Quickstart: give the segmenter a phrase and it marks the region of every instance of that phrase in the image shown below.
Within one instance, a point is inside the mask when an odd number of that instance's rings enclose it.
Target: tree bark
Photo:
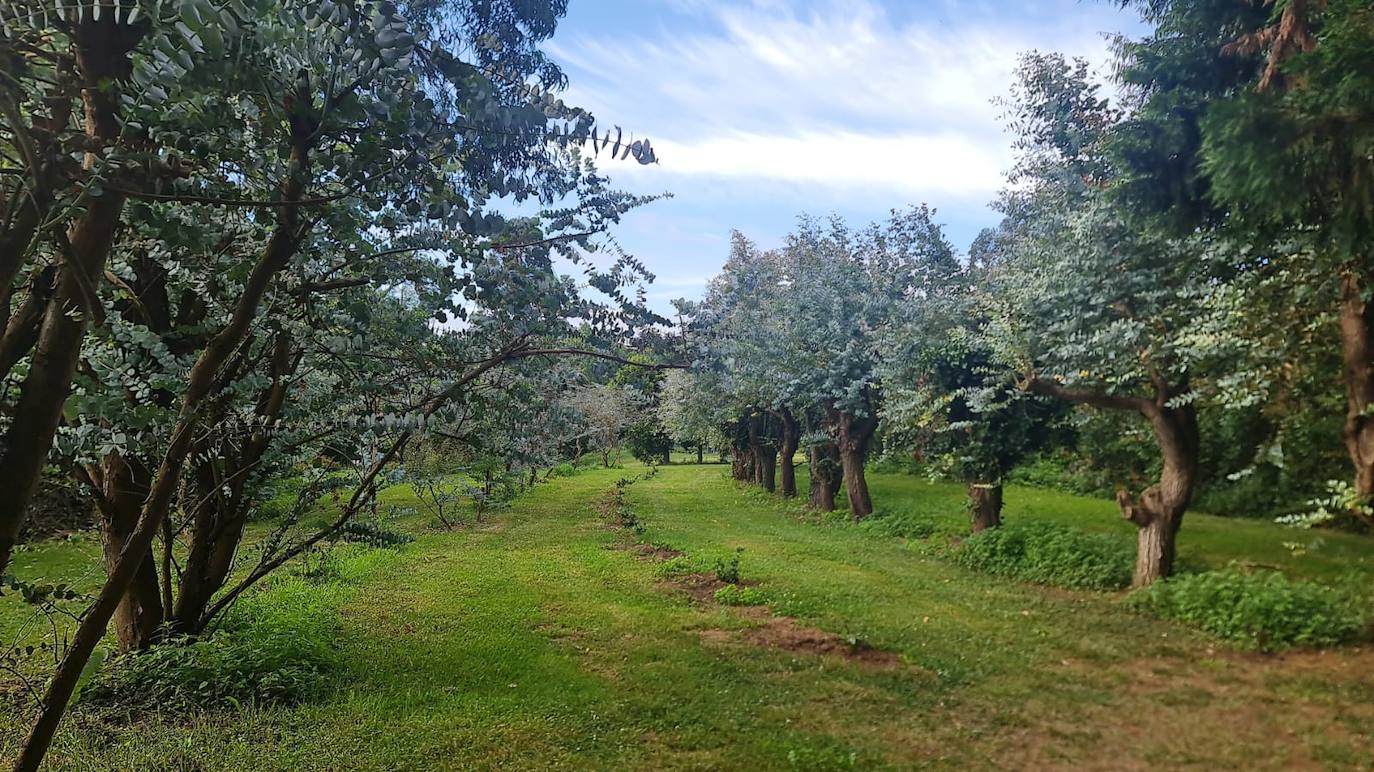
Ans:
[[[753,457],[754,482],[771,493],[776,489],[776,471],[777,451],[768,433],[767,418],[763,412],[756,412],[749,418],[749,444]]]
[[[988,529],[1000,527],[1003,504],[1003,487],[1001,483],[991,483],[969,482],[968,487],[968,496],[971,518],[971,532],[976,533]]]
[[[841,483],[840,464],[838,450],[833,444],[812,445],[808,450],[810,483],[809,492],[809,505],[814,509],[824,512],[834,511],[836,507],[835,500]]]
[[[1176,408],[1159,407],[1146,413],[1162,454],[1163,464],[1159,481],[1134,498],[1124,490],[1117,492],[1117,499],[1123,516],[1138,526],[1137,562],[1133,580],[1133,587],[1143,587],[1172,574],[1176,553],[1176,537],[1194,490],[1198,470],[1199,434],[1195,411],[1191,404]]]
[[[839,452],[842,474],[851,516],[855,520],[863,520],[873,513],[873,506],[864,471],[868,448],[877,426],[876,419],[871,415],[859,416],[828,405],[827,418]]]
[[[749,447],[732,447],[732,476],[739,482],[755,482],[755,456]]]
[[[147,469],[140,464],[128,462],[117,453],[110,453],[98,464],[93,464],[85,469],[84,478],[90,486],[99,509],[103,554],[107,572],[113,571],[137,524],[149,480]],[[126,652],[145,648],[157,640],[165,616],[156,567],[149,549],[115,611],[112,622],[120,652]]]
[[[782,425],[778,453],[780,484],[781,492],[784,497],[795,497],[797,493],[795,474],[795,462],[794,457],[799,445],[801,436],[800,427],[794,416],[788,408],[783,407],[777,413]]]
[[[1347,410],[1343,431],[1343,439],[1354,470],[1354,489],[1364,499],[1374,498],[1374,416],[1370,412],[1374,402],[1374,304],[1366,301],[1363,293],[1374,288],[1369,277],[1350,270],[1341,277],[1340,329],[1342,341],[1343,377],[1347,400]]]
[[[698,443],[696,449],[697,464],[700,465],[704,463],[704,446],[702,443]]]

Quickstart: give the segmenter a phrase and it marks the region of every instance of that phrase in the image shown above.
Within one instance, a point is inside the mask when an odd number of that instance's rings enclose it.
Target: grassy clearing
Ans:
[[[1374,653],[1355,648],[1269,657],[1236,652],[1175,624],[1131,613],[1116,595],[1051,590],[972,572],[929,555],[932,540],[903,540],[842,523],[820,524],[792,504],[734,487],[720,466],[671,466],[627,489],[626,497],[656,554],[609,548],[632,538],[611,528],[594,504],[628,470],[595,470],[540,486],[484,526],[455,532],[419,532],[417,541],[314,589],[339,627],[339,666],[325,694],[299,705],[146,715],[133,724],[86,711],[67,724],[52,757],[60,769],[411,769],[462,768],[691,769],[1088,767],[1365,768],[1374,751]],[[1296,535],[1267,524],[1189,515],[1182,538],[1185,559],[1214,566],[1241,559],[1277,565],[1296,577],[1346,581],[1368,578],[1374,551],[1365,540],[1327,535],[1300,555],[1282,545]],[[891,654],[895,667],[755,645],[752,634],[771,623],[747,608],[699,601],[672,586],[669,578],[728,562],[740,547],[740,577],[796,622]],[[939,532],[963,529],[962,490],[898,475],[875,475],[872,486],[880,508],[929,519]],[[1008,519],[1042,518],[1129,538],[1111,503],[1018,487],[1008,492]],[[54,544],[24,555],[57,571],[83,564]],[[0,733],[0,760],[13,750],[14,736]],[[13,608],[0,605],[0,625],[12,624]]]

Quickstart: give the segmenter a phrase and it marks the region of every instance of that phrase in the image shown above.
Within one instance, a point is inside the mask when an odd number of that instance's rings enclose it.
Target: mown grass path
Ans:
[[[1374,655],[1357,650],[1264,657],[1227,651],[1173,625],[1132,615],[1111,596],[1048,590],[965,572],[928,555],[922,547],[855,528],[808,523],[797,507],[735,488],[718,466],[671,466],[629,489],[627,500],[647,528],[644,538],[673,547],[706,564],[743,546],[742,574],[762,584],[778,611],[836,635],[896,653],[902,664],[892,667],[754,645],[743,632],[761,621],[712,603],[701,604],[663,584],[654,564],[614,545],[625,541],[593,506],[616,479],[642,470],[600,470],[539,486],[485,528],[428,534],[378,566],[338,599],[345,668],[327,697],[307,704],[186,718],[150,716],[131,726],[70,722],[53,756],[70,768],[277,769],[604,769],[973,768],[1216,769],[1367,768],[1374,755]]]

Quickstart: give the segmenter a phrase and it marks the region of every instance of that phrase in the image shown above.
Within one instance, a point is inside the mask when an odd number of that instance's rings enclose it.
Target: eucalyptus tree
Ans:
[[[634,457],[646,463],[669,463],[673,440],[659,420],[658,414],[661,403],[664,375],[663,370],[642,366],[654,363],[653,358],[645,354],[633,354],[627,358],[632,364],[623,365],[611,378],[608,385],[633,391],[638,414],[625,431],[625,446]]]
[[[570,186],[546,175],[517,170],[523,161],[573,169],[569,149],[592,138],[592,118],[551,95],[563,77],[534,45],[551,32],[564,3],[496,3],[465,9],[466,25],[455,25],[444,3],[422,3],[401,14],[388,3],[194,2],[173,5],[145,0],[10,5],[0,29],[0,54],[6,61],[2,102],[7,157],[19,160],[14,174],[4,176],[6,213],[0,241],[0,306],[5,313],[0,376],[6,382],[0,480],[15,493],[0,510],[0,571],[4,567],[33,485],[49,451],[88,327],[105,316],[99,294],[128,201],[243,209],[236,224],[217,234],[233,249],[248,229],[263,234],[261,272],[229,276],[244,286],[245,312],[260,306],[261,288],[293,261],[324,224],[338,230],[337,209],[349,209],[382,232],[420,212],[449,227],[479,231],[487,225],[479,206],[490,195],[556,194]],[[375,192],[414,177],[413,192],[388,208],[378,208]],[[464,192],[441,193],[440,175],[415,173],[448,163]],[[647,142],[622,143],[616,138],[612,152],[653,160]],[[464,51],[472,61],[459,61],[451,51]],[[241,331],[221,339],[226,347]]]
[[[792,379],[787,389],[821,411],[824,429],[833,437],[852,518],[865,518],[874,510],[863,469],[876,431],[882,395],[881,366],[885,356],[883,337],[896,318],[898,306],[910,298],[927,294],[948,283],[959,267],[953,251],[933,221],[933,210],[923,206],[895,212],[888,221],[855,232],[836,219],[826,224],[804,218],[785,246],[790,274],[787,290],[791,315],[787,322]]]
[[[19,3],[0,13],[0,114],[5,130],[0,136],[6,167],[0,178],[0,338],[0,434],[0,486],[7,494],[0,506],[0,572],[4,572],[53,438],[89,324],[102,315],[96,293],[127,198],[121,188],[132,180],[154,182],[180,173],[155,152],[143,152],[146,145],[156,146],[127,115],[134,100],[147,101],[147,94],[124,95],[121,89],[135,69],[135,50],[145,45],[167,43],[132,3],[115,3],[103,16],[94,12],[96,5]]]
[[[754,482],[771,492],[777,488],[778,459],[782,459],[784,495],[795,495],[792,456],[797,448],[794,442],[786,454],[787,439],[783,414],[788,408],[782,401],[779,361],[791,355],[780,343],[781,308],[785,305],[785,273],[779,252],[762,250],[739,232],[732,233],[730,254],[720,274],[711,280],[695,324],[705,336],[704,362],[717,374],[719,384],[728,397],[735,417],[730,428],[736,477]]]
[[[1160,480],[1136,496],[1119,489],[1117,499],[1123,516],[1138,527],[1138,556],[1134,582],[1139,586],[1171,574],[1177,533],[1197,483],[1200,439],[1195,405],[1205,378],[1218,372],[1226,347],[1194,337],[1194,322],[1206,314],[1222,266],[1233,256],[1228,244],[1199,235],[1179,239],[1128,216],[1105,191],[1114,177],[1104,149],[1119,116],[1097,93],[1084,64],[1055,55],[1028,55],[1022,61],[1017,99],[1011,106],[1013,126],[1022,130],[1020,184],[1002,197],[1004,259],[989,274],[992,320],[988,327],[989,345],[1002,362],[1018,369],[1024,390],[1094,408],[1136,412],[1149,422],[1161,456]]]
[[[580,456],[584,445],[598,454],[603,467],[611,468],[613,459],[618,463],[626,432],[634,423],[642,408],[642,396],[630,388],[592,383],[583,385],[571,392],[566,398],[567,404],[577,415],[584,428],[578,443]]]
[[[714,374],[687,370],[673,370],[665,374],[657,414],[659,422],[675,441],[687,448],[696,448],[697,463],[703,463],[705,448],[724,449],[726,440],[722,428],[729,422],[730,416],[724,408],[724,402]]]
[[[1141,107],[1121,151],[1130,199],[1176,222],[1179,229],[1207,227],[1254,246],[1256,257],[1237,269],[1269,274],[1269,289],[1288,281],[1288,303],[1254,305],[1261,327],[1281,322],[1295,308],[1326,301],[1337,320],[1342,365],[1338,382],[1345,391],[1344,443],[1355,473],[1350,512],[1360,514],[1374,496],[1374,304],[1374,263],[1369,246],[1374,237],[1374,195],[1369,148],[1374,140],[1374,81],[1368,55],[1374,44],[1374,9],[1361,0],[1328,0],[1321,2],[1230,4],[1170,2],[1132,2],[1156,31],[1122,47],[1122,75]]]
[[[336,530],[377,494],[385,470],[419,428],[442,420],[455,399],[514,359],[570,353],[539,342],[566,333],[570,317],[612,329],[646,315],[620,289],[644,273],[630,257],[600,269],[585,258],[599,233],[641,200],[609,192],[580,149],[594,136],[591,116],[552,97],[563,76],[536,46],[552,32],[563,3],[424,4],[402,11],[388,3],[341,4],[262,0],[245,5],[79,4],[34,14],[5,29],[6,52],[29,66],[7,93],[26,102],[6,113],[10,140],[26,147],[37,115],[52,124],[63,99],[88,99],[87,164],[65,181],[77,193],[60,210],[75,219],[35,230],[23,254],[36,256],[5,283],[28,282],[22,312],[46,293],[41,277],[55,264],[54,289],[42,321],[24,367],[14,368],[20,394],[4,431],[25,433],[23,442],[5,442],[2,476],[21,493],[34,435],[41,467],[53,432],[25,423],[61,410],[77,360],[85,356],[79,409],[71,420],[71,445],[92,488],[105,493],[108,580],[82,621],[49,689],[19,768],[37,768],[82,668],[112,615],[126,608],[128,642],[138,643],[158,616],[194,633],[260,578]],[[332,524],[299,540],[270,542],[234,587],[225,587],[253,497],[250,485],[277,454],[316,443],[302,425],[321,418],[306,408],[324,409],[322,422],[354,425],[358,441],[371,446],[357,484]],[[364,283],[395,293],[408,284],[441,299],[393,328],[373,323]],[[542,215],[530,240],[483,209],[492,196],[575,202]],[[554,253],[585,267],[588,283],[612,295],[610,305],[578,296],[577,282],[555,275]],[[416,378],[375,382],[384,347],[410,355]],[[33,61],[75,68],[55,82],[77,88],[44,101]],[[173,540],[191,541],[179,595],[171,597]],[[165,536],[160,593],[130,590],[151,587],[152,545],[159,532]],[[86,58],[119,49],[119,65],[83,75]],[[463,330],[436,337],[423,320],[459,316]],[[653,150],[615,139],[612,151],[649,163]],[[109,332],[83,353],[80,339],[88,321]],[[49,384],[42,411],[24,409],[40,383]],[[129,201],[139,202],[123,233],[115,228]],[[131,84],[139,98],[121,99],[114,87]],[[104,237],[82,230],[94,219],[107,228]],[[300,398],[312,375],[325,389]],[[105,270],[115,237],[122,259]],[[51,339],[63,344],[58,362],[44,346]],[[42,158],[25,152],[29,171],[42,169]]]
[[[899,307],[899,318],[888,330],[881,370],[885,399],[880,413],[885,452],[910,451],[937,473],[956,477],[966,483],[973,532],[1000,526],[1006,476],[1029,456],[1050,443],[1056,411],[1048,399],[1027,395],[1016,387],[1016,372],[997,361],[982,334],[988,321],[984,300],[986,276],[1000,262],[996,234],[990,230],[981,234],[971,250],[967,266],[953,281],[913,297]]]

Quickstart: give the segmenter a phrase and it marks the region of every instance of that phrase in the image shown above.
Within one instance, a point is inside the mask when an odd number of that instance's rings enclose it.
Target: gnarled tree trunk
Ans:
[[[776,488],[777,457],[775,448],[771,444],[759,446],[756,450],[755,461],[756,478],[755,482],[769,492],[774,492]]]
[[[1000,527],[1003,504],[1003,485],[999,482],[993,483],[971,482],[968,485],[968,497],[971,519],[971,531],[975,533],[988,529]]]
[[[799,446],[801,433],[799,424],[789,409],[783,406],[777,413],[781,425],[780,438],[778,450],[780,484],[782,496],[794,498],[797,494],[795,472],[795,454]]]
[[[1340,328],[1342,341],[1343,377],[1347,400],[1347,411],[1343,431],[1344,442],[1354,469],[1354,488],[1361,497],[1374,498],[1374,416],[1370,412],[1374,402],[1374,304],[1365,300],[1365,293],[1374,287],[1369,277],[1352,271],[1342,277],[1341,292]]]
[[[1125,491],[1118,491],[1117,499],[1123,516],[1138,526],[1138,550],[1133,586],[1142,587],[1172,574],[1176,553],[1176,538],[1186,509],[1191,500],[1198,472],[1199,433],[1195,410],[1191,405],[1171,408],[1149,403],[1153,408],[1143,411],[1150,422],[1162,455],[1163,464],[1159,481],[1134,498]]]
[[[808,459],[810,484],[809,489],[809,505],[814,509],[824,512],[834,511],[836,507],[835,501],[841,482],[840,463],[838,449],[832,444],[812,445],[808,450]]]
[[[873,506],[864,471],[868,449],[877,426],[876,418],[871,415],[859,416],[828,405],[826,410],[828,423],[838,449],[844,485],[850,508],[851,518],[861,520],[872,514]]]
[[[1134,410],[1149,420],[1161,453],[1162,467],[1160,481],[1133,498],[1126,490],[1118,490],[1117,499],[1123,516],[1139,527],[1137,562],[1132,586],[1141,587],[1172,574],[1176,550],[1176,537],[1196,484],[1200,439],[1195,408],[1190,404],[1169,408],[1169,402],[1188,393],[1187,379],[1172,385],[1160,374],[1153,376],[1155,397],[1131,396],[1070,389],[1054,381],[1041,379],[1032,374],[1021,386],[1032,392],[1106,409]]]
[[[732,477],[736,480],[742,482],[754,482],[755,478],[754,465],[754,455],[751,449],[737,445],[732,447]]]

